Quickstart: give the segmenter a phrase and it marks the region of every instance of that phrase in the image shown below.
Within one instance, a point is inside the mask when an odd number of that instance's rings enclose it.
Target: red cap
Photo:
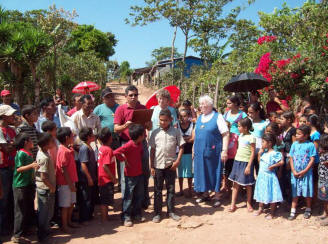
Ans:
[[[3,96],[11,95],[11,92],[8,90],[2,90],[0,95]]]

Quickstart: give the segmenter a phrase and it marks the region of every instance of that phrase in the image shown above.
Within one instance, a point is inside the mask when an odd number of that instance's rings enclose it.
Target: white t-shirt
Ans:
[[[228,132],[229,130],[222,114],[218,113],[217,124],[219,131],[222,134]],[[211,120],[215,113],[213,110],[212,112],[206,115],[202,114],[201,117],[201,121],[202,123],[206,123]]]

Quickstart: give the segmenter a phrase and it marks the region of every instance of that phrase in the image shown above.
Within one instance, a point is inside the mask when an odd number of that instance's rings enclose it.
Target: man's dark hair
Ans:
[[[24,116],[32,114],[35,110],[36,112],[36,107],[32,105],[24,105],[21,111],[22,116],[25,118],[27,118]]]
[[[111,137],[112,135],[110,129],[106,127],[105,127],[103,128],[102,128],[98,134],[98,139],[103,143],[101,144],[106,144]]]
[[[173,117],[172,116],[171,111],[170,110],[166,108],[166,109],[161,110],[159,114],[159,118],[161,116],[167,116],[169,118]]]
[[[129,91],[136,91],[138,94],[138,90],[137,87],[133,85],[130,85],[126,87],[125,91],[125,95],[128,95]]]
[[[139,124],[132,124],[129,128],[129,134],[131,138],[131,139],[135,141],[136,140],[145,133],[144,130],[145,130],[143,126]]]
[[[51,97],[49,97],[44,99],[40,102],[40,106],[42,110],[43,108],[48,106],[51,102],[54,102],[54,99]]]
[[[61,144],[65,144],[67,139],[67,137],[71,136],[72,132],[70,128],[68,127],[62,127],[57,129],[57,138],[58,140]]]
[[[86,103],[86,100],[92,100],[92,98],[89,94],[85,94],[87,95],[84,95],[81,97],[79,101],[83,104]]]
[[[14,144],[17,150],[19,150],[23,148],[24,148],[26,142],[30,140],[30,136],[26,133],[22,132],[23,133],[20,133],[16,136],[14,140]]]
[[[53,139],[53,137],[48,133],[41,133],[40,135],[39,133],[38,139],[38,143],[37,141],[38,146],[42,148],[48,145]]]
[[[92,129],[88,127],[84,127],[80,130],[79,134],[79,138],[84,142],[85,142],[89,139],[87,138],[93,134],[93,133]]]
[[[45,120],[47,121],[43,122],[41,128],[43,132],[49,132],[56,128],[57,126],[55,122],[49,120]]]

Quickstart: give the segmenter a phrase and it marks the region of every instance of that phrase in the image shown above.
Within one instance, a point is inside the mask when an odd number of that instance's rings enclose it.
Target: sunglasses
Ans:
[[[127,96],[132,97],[138,97],[139,94],[130,94]]]

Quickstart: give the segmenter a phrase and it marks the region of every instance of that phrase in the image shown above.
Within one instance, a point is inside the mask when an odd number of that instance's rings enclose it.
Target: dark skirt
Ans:
[[[252,185],[255,183],[254,174],[254,167],[252,163],[251,170],[251,171],[249,175],[245,175],[244,171],[245,171],[246,168],[248,163],[235,160],[233,164],[232,170],[230,174],[228,179],[239,184],[243,186]]]

